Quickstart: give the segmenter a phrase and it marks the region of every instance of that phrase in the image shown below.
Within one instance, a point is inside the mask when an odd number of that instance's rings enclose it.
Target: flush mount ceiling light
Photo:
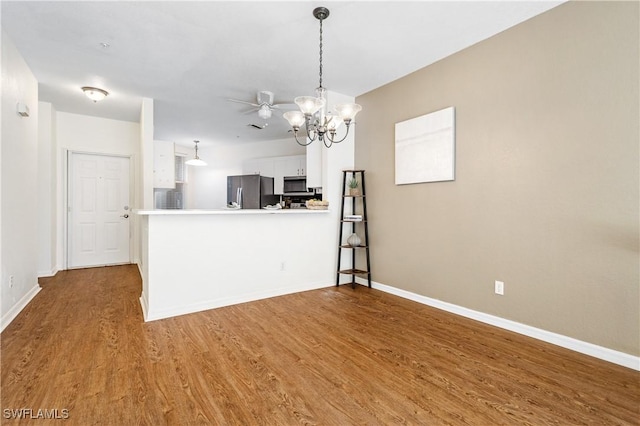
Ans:
[[[316,97],[306,96],[297,97],[293,101],[299,106],[300,111],[288,111],[283,116],[292,127],[296,142],[304,147],[316,140],[323,142],[326,147],[330,147],[333,143],[338,143],[344,141],[348,134],[350,125],[358,112],[363,108],[359,105],[354,103],[336,104],[334,108],[337,115],[327,113],[326,108],[325,89],[322,85],[322,75],[323,67],[322,58],[323,48],[322,37],[323,33],[322,26],[323,20],[329,16],[329,10],[324,7],[319,7],[313,10],[313,16],[320,21],[319,68],[319,86],[316,90]],[[336,129],[344,122],[346,126],[346,132],[342,139],[336,138]],[[298,141],[298,132],[304,124],[306,132],[305,143]]]
[[[199,158],[198,153],[198,145],[199,141],[198,140],[194,140],[195,146],[195,157],[185,162],[185,164],[195,166],[205,166],[208,164],[207,163]]]
[[[99,88],[86,86],[81,88],[87,97],[95,102],[97,102],[104,99],[109,93],[105,90]]]

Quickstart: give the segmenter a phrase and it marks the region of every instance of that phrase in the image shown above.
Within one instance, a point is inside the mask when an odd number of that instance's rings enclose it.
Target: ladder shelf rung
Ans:
[[[341,270],[337,271],[341,274],[356,275],[367,275],[369,272],[365,270],[355,269],[344,269],[346,270]]]

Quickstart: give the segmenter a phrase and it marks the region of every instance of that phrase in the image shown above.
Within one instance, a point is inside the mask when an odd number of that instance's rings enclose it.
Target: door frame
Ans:
[[[74,154],[90,155],[112,157],[125,158],[129,159],[129,194],[130,218],[134,219],[135,183],[135,154],[118,154],[70,149],[63,149],[63,169],[64,177],[62,211],[63,218],[62,222],[63,226],[62,250],[63,256],[63,266],[65,270],[69,270],[70,249],[70,245],[69,241],[70,237],[70,198],[71,174],[71,159]],[[135,231],[134,224],[135,220],[129,220],[129,264],[133,263],[134,255],[134,239]]]

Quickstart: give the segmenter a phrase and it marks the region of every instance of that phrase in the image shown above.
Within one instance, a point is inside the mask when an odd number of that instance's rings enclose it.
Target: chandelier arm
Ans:
[[[332,144],[335,143],[339,143],[345,140],[347,137],[349,133],[350,125],[346,125],[346,130],[345,134],[342,139],[338,140],[334,140],[333,137],[333,135],[335,135],[335,131],[332,136],[331,133],[328,138],[331,142]]]
[[[311,123],[311,116],[305,116],[305,128],[307,136],[310,142],[308,143],[310,143],[314,141],[319,137],[320,133],[318,130],[318,127],[316,123]]]
[[[301,143],[298,138],[297,136],[297,132],[295,130],[294,132],[294,137],[297,143],[302,146],[307,146],[311,144],[314,140],[307,138],[305,138],[309,141],[306,143]]]

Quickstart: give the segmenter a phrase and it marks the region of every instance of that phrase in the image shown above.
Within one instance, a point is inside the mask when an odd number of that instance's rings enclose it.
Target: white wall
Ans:
[[[60,148],[62,149],[114,155],[139,155],[140,124],[136,122],[129,122],[63,112],[57,112],[57,140]]]
[[[153,151],[154,131],[154,103],[153,99],[147,98],[143,98],[141,110],[139,129],[139,142],[141,158],[140,162],[141,166],[141,174],[140,172],[141,183],[140,188],[142,192],[139,199],[138,208],[153,209],[154,205],[153,198],[153,171],[154,167],[153,163],[154,155]]]
[[[39,277],[53,276],[57,272],[56,263],[56,240],[57,236],[56,221],[57,216],[56,203],[56,178],[57,174],[56,159],[56,145],[55,136],[56,111],[51,103],[39,102],[38,122],[39,126],[38,135],[38,207],[37,211],[38,217],[38,262],[37,269]]]
[[[186,209],[214,209],[223,208],[226,204],[226,192],[227,176],[242,174],[242,165],[245,160],[255,158],[295,155],[303,155],[307,152],[304,147],[299,146],[292,137],[291,139],[245,143],[238,143],[226,144],[213,147],[199,147],[199,157],[209,164],[204,167],[188,166],[188,187]],[[188,156],[193,156],[193,150]]]
[[[66,193],[66,176],[67,172],[66,153],[72,151],[101,154],[131,156],[131,164],[134,169],[132,188],[132,208],[136,208],[135,204],[139,199],[140,185],[136,185],[140,175],[139,167],[140,149],[140,124],[136,123],[61,112],[57,112],[56,117],[57,165],[58,169],[57,184],[57,203],[58,207],[57,266],[59,270],[65,269],[66,263],[66,214],[64,210]],[[132,238],[132,252],[134,257],[131,261],[135,262],[139,252],[137,239]],[[132,222],[132,229],[135,234],[135,222]]]
[[[38,222],[38,188],[37,183],[38,167],[38,87],[36,79],[8,36],[2,31],[1,49],[2,91],[1,137],[2,141],[0,152],[1,170],[0,257],[1,271],[0,300],[0,329],[4,329],[40,289],[37,282],[37,263],[38,241],[34,227]],[[26,104],[30,110],[30,117],[18,116],[16,107],[18,102]],[[12,286],[9,277],[13,277]]]
[[[138,145],[140,154],[136,174],[137,179],[136,188],[136,195],[134,208],[139,209],[152,209],[154,206],[153,200],[154,154],[154,100],[150,98],[143,98],[140,114],[139,135]],[[139,270],[144,271],[147,266],[142,264],[145,258],[142,245],[143,231],[142,227],[146,225],[137,214],[129,216],[132,220],[134,229],[133,236],[134,245],[133,249],[134,257],[133,261],[138,264]]]

